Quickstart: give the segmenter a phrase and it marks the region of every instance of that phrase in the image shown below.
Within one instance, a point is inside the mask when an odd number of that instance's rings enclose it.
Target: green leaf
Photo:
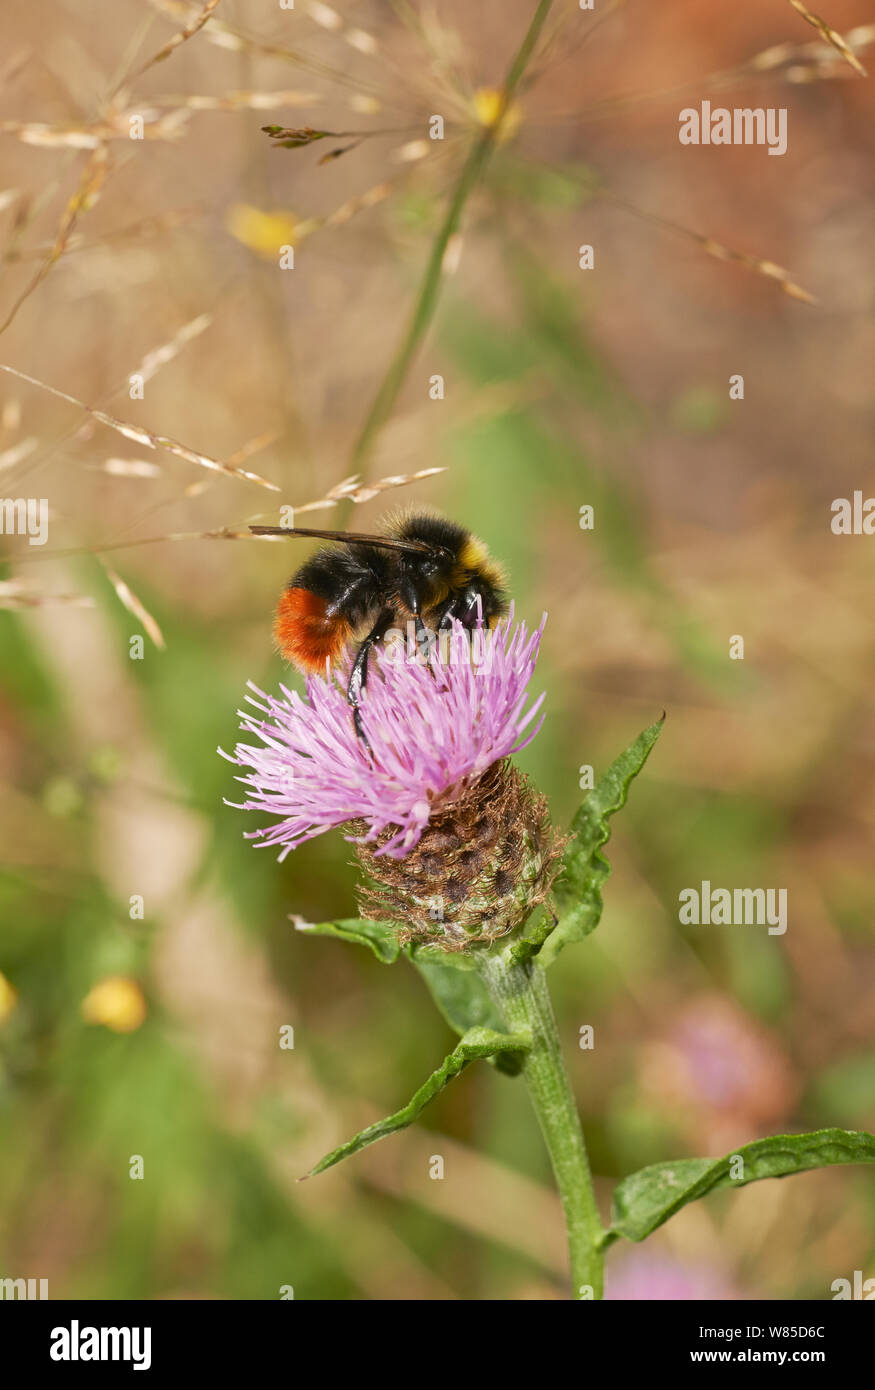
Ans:
[[[603,906],[601,888],[611,872],[610,863],[600,851],[610,838],[609,819],[625,805],[630,784],[642,768],[661,731],[665,715],[650,726],[615,761],[582,803],[572,822],[573,839],[566,850],[564,861],[564,874],[556,884],[556,897],[561,911],[560,920],[542,948],[541,962],[546,968],[566,944],[584,939],[599,923]]]
[[[398,960],[401,950],[397,929],[390,923],[361,919],[350,919],[312,924],[293,916],[292,920],[297,930],[305,934],[326,935],[368,946],[381,962],[391,964]]]
[[[453,1029],[461,1036],[471,1028],[481,1026],[500,1033],[504,1027],[480,977],[476,972],[458,970],[449,965],[425,961],[414,956],[413,963],[425,982],[441,1014]]]
[[[685,1205],[721,1188],[739,1187],[756,1180],[783,1177],[799,1172],[838,1164],[875,1163],[875,1135],[860,1131],[828,1128],[808,1133],[773,1136],[755,1141],[720,1159],[695,1159],[659,1163],[645,1168],[623,1180],[614,1192],[612,1227],[606,1234],[605,1244],[621,1236],[633,1241],[641,1241]]]
[[[350,919],[312,924],[292,916],[296,929],[302,932],[329,936],[367,946],[382,963],[393,964],[404,951],[421,975],[441,1015],[461,1037],[476,1026],[499,1033],[504,1026],[475,968],[476,961],[463,953],[451,956],[438,948],[416,944],[402,947],[399,942],[399,934],[392,924],[365,919]],[[501,1049],[491,1059],[498,1070],[508,1075],[517,1075],[522,1069],[522,1057],[512,1051]]]
[[[413,964],[421,975],[439,1011],[450,1026],[461,1036],[473,1028],[481,1027],[500,1033],[503,1028],[503,1023],[478,972],[458,969],[449,964],[436,964],[430,960],[424,960],[417,954],[412,954]],[[508,1075],[518,1075],[522,1068],[522,1055],[502,1050],[490,1058],[498,1070]]]
[[[449,952],[443,948],[430,942],[416,942],[408,943],[405,949],[410,959],[417,964],[434,964],[457,971],[472,972],[477,970],[479,961],[477,951],[464,951]]]
[[[524,964],[538,954],[547,939],[552,935],[558,924],[558,920],[554,914],[536,909],[529,921],[536,923],[531,930],[527,924],[521,939],[509,947],[507,955],[514,964]]]
[[[474,1060],[487,1059],[503,1052],[526,1052],[532,1044],[529,1029],[509,1034],[482,1027],[475,1027],[468,1030],[452,1053],[447,1056],[442,1064],[416,1092],[407,1105],[392,1115],[367,1127],[350,1140],[322,1158],[306,1176],[311,1177],[323,1171],[380,1139],[408,1126],[416,1119],[429,1102],[436,1098],[449,1082]]]

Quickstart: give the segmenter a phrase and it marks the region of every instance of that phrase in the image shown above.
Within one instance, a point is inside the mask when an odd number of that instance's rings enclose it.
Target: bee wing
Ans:
[[[422,542],[396,539],[389,537],[360,533],[315,529],[250,525],[249,529],[252,534],[261,536],[314,538],[348,544],[372,545],[402,552],[422,554],[433,554],[436,548]]]

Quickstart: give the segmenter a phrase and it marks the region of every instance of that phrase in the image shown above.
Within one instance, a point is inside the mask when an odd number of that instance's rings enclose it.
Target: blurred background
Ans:
[[[665,708],[667,726],[615,829],[604,921],[552,970],[557,1012],[605,1214],[616,1179],[655,1160],[726,1152],[761,1134],[831,1125],[875,1129],[875,943],[872,919],[875,628],[870,537],[831,534],[831,501],[875,492],[873,469],[872,87],[786,3],[558,3],[445,260],[438,310],[387,426],[361,449],[362,426],[413,308],[448,199],[534,11],[533,0],[362,0],[330,8],[313,0],[221,0],[204,26],[151,62],[201,11],[173,0],[34,1],[4,13],[0,90],[0,360],[74,399],[0,373],[0,488],[4,497],[48,499],[48,544],[3,536],[0,585],[0,1276],[48,1278],[50,1297],[276,1298],[284,1285],[306,1299],[545,1299],[565,1296],[565,1240],[545,1154],[521,1084],[473,1067],[410,1129],[302,1187],[294,1179],[360,1125],[398,1108],[455,1043],[412,968],[293,931],[290,912],[313,922],[355,915],[350,849],[338,833],[301,847],[281,866],[241,837],[256,820],[222,804],[238,790],[216,746],[232,747],[247,679],[271,690],[287,675],[271,647],[272,606],[305,548],[231,540],[162,538],[273,521],[347,483],[344,500],[300,516],[301,524],[371,528],[390,505],[426,502],[473,526],[507,564],[520,617],[550,612],[535,687],[547,691],[547,722],[521,760],[566,825],[580,800],[580,767],[601,769]],[[829,1298],[832,1279],[875,1275],[875,1192],[864,1168],[759,1184],[687,1207],[645,1245],[611,1251],[609,1295],[642,1298]],[[789,152],[679,145],[677,113],[702,101],[789,108]],[[789,930],[680,926],[677,894],[701,884],[787,888]],[[279,485],[222,474],[98,420],[83,404]],[[873,62],[865,0],[821,0],[827,20]],[[259,127],[272,123],[339,133],[300,149],[277,149]],[[443,473],[378,494],[380,479],[440,467]],[[425,140],[433,114],[445,117],[445,140]],[[595,270],[578,269],[580,245],[594,246]],[[594,1025],[595,1050],[578,1049],[581,1025]],[[430,1155],[444,1156],[446,1178],[429,1179]]]

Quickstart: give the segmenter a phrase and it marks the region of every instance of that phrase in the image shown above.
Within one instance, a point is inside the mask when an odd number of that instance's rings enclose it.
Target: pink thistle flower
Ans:
[[[264,811],[278,818],[273,825],[245,833],[262,846],[279,846],[281,860],[302,842],[353,821],[363,823],[364,835],[346,837],[360,844],[382,841],[375,853],[401,859],[418,844],[432,817],[461,800],[490,767],[528,745],[540,729],[543,716],[535,723],[544,695],[525,708],[546,617],[532,634],[523,623],[513,625],[513,611],[493,632],[478,630],[473,636],[454,622],[447,661],[441,661],[438,644],[428,662],[408,659],[400,647],[387,647],[372,661],[362,704],[362,722],[372,753],[356,734],[342,678],[309,677],[306,699],[281,685],[281,698],[268,695],[251,683],[247,701],[263,718],[241,710],[242,730],[260,740],[262,744],[238,743],[229,761],[252,770],[236,779],[250,790],[244,803],[225,802],[240,809]]]

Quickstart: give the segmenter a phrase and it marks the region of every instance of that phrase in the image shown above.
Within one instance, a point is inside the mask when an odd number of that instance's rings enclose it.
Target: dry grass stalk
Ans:
[[[610,118],[620,110],[700,92],[705,87],[715,91],[736,87],[754,78],[771,74],[793,84],[846,77],[844,56],[834,48],[827,48],[821,43],[793,43],[787,42],[761,51],[734,68],[721,70],[665,88],[638,93],[628,93],[602,99],[591,106],[571,112],[556,112],[549,117],[549,123],[590,121]],[[844,42],[854,57],[875,43],[875,24],[856,26],[845,35]]]
[[[18,580],[0,581],[0,609],[11,610],[20,610],[44,607],[61,604],[83,607],[94,607],[94,598],[85,595],[41,592],[29,589]]]
[[[86,240],[83,233],[75,233],[68,239],[64,254],[68,255],[124,241],[144,242],[150,238],[172,230],[199,215],[201,210],[197,208],[175,210],[166,214],[147,217],[136,223],[111,230]],[[52,242],[40,242],[26,249],[19,249],[7,246],[2,258],[8,262],[26,261],[46,255],[52,246]]]
[[[0,369],[48,392],[56,397],[76,406],[98,421],[113,429],[127,438],[150,448],[160,448],[178,457],[204,468],[246,481],[255,483],[272,491],[280,491],[278,485],[267,480],[257,474],[198,452],[167,436],[157,434],[143,427],[126,423],[103,411],[89,406],[80,400],[6,364],[0,363]]]
[[[137,79],[150,68],[170,57],[176,49],[201,30],[210,18],[219,3],[219,0],[206,0],[206,2],[187,22],[185,28],[177,33],[137,70],[123,79],[116,91],[122,86]]]
[[[207,540],[286,541],[283,535],[255,535],[248,527],[242,529],[223,527],[199,531],[167,533],[148,537],[141,537],[91,546],[32,550],[24,552],[20,559],[39,559],[43,557],[89,554],[99,555],[115,551],[168,542]],[[387,476],[370,484],[362,485],[357,475],[344,479],[321,498],[290,509],[295,515],[336,506],[339,502],[364,503],[384,491],[404,486],[446,470],[440,467],[432,467],[405,474]],[[243,448],[253,451],[262,440],[255,440]],[[189,487],[186,496],[193,491]]]
[[[338,12],[320,0],[304,0],[303,8],[313,22],[329,31],[337,33],[350,47],[368,56],[374,56],[379,50],[379,45],[374,35],[356,26],[349,25]]]
[[[144,383],[152,378],[160,368],[176,358],[185,346],[205,331],[212,321],[210,314],[201,314],[182,326],[169,341],[144,355],[140,363],[130,375],[141,377]]]
[[[808,304],[817,304],[817,298],[793,280],[784,268],[771,261],[758,258],[730,248],[708,235],[700,233],[683,225],[644,210],[602,188],[597,194],[602,199],[640,218],[695,242],[709,255],[721,261],[735,263],[756,274],[777,282],[783,292],[792,298]]]
[[[830,26],[823,18],[807,9],[801,0],[790,0],[791,6],[810,24],[820,33],[824,41],[836,50],[847,63],[859,74],[863,76],[867,75],[866,70],[844,37]]]
[[[101,464],[93,466],[96,471],[104,472],[112,476],[134,478],[154,478],[161,475],[160,465],[151,461],[142,459],[117,457],[110,457]]]
[[[106,176],[107,154],[106,147],[102,145],[94,150],[86,162],[76,190],[65,207],[52,248],[41,266],[15,301],[0,328],[0,334],[10,326],[22,305],[39,286],[65,251],[81,213],[93,207],[98,197]]]
[[[352,475],[330,489],[323,498],[294,508],[295,514],[328,508],[344,500],[359,504],[370,500],[384,491],[410,485],[414,482],[447,471],[442,467],[430,467],[406,474],[390,475],[369,484],[362,484],[359,474]]]
[[[776,281],[783,292],[792,298],[808,304],[817,304],[816,297],[793,280],[787,270],[773,262],[757,258],[729,248],[711,238],[689,231],[689,236],[698,242],[706,253],[718,259],[738,264],[754,273]]]
[[[180,138],[191,113],[187,108],[169,110],[165,116],[154,110],[116,111],[106,118],[78,124],[52,124],[40,122],[0,121],[0,133],[10,134],[27,144],[47,148],[60,148],[97,150],[112,140],[131,140],[131,116],[142,120],[142,140],[175,140]]]
[[[628,0],[602,0],[598,10],[590,16],[584,16],[572,9],[557,14],[551,24],[541,48],[538,62],[533,64],[520,87],[524,89],[536,81],[547,67],[553,65],[558,66],[576,56],[606,22],[627,4]],[[572,27],[576,33],[576,38],[567,33]]]
[[[382,106],[380,88],[360,79],[339,68],[294,49],[249,35],[237,27],[214,16],[205,32],[205,39],[223,50],[272,58],[287,62],[341,85],[358,89],[365,94],[366,106],[355,106],[358,110],[378,111]],[[167,16],[188,23],[192,22],[199,7],[182,0],[148,0],[152,7]]]
[[[162,650],[166,650],[166,643],[160,626],[141,601],[128,585],[106,562],[101,560],[102,565],[113,588],[123,606],[140,622],[155,646]]]
[[[150,99],[150,107],[167,107],[197,111],[236,111],[248,109],[256,110],[275,109],[285,107],[308,107],[325,101],[321,94],[302,90],[290,90],[260,92],[244,90],[235,90],[220,96],[214,95],[181,94],[160,96]]]
[[[137,372],[146,380],[150,379],[158,369],[176,357],[183,347],[201,333],[211,321],[209,315],[200,315],[181,328],[169,342],[145,354],[135,373],[129,373],[124,384],[128,384]],[[157,477],[161,471],[159,464],[138,460],[114,458],[93,467],[118,476],[137,477]],[[29,457],[42,441],[35,438],[18,443],[0,456],[0,470],[11,467]],[[14,407],[14,415],[7,416],[7,406],[3,410],[2,422],[4,430],[17,431],[21,422],[20,402],[6,402]],[[69,439],[82,434],[82,426],[78,424],[65,431],[43,449],[43,454]],[[240,458],[233,454],[227,462],[234,467],[248,455],[242,454]],[[86,429],[93,429],[90,418],[86,424]],[[118,385],[111,395],[122,388]],[[89,407],[82,408],[90,415]]]

